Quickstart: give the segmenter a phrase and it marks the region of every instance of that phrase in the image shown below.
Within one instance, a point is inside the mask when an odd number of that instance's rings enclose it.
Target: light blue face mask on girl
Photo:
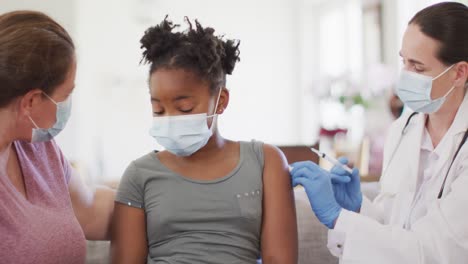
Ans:
[[[209,129],[207,123],[207,118],[216,116],[215,115],[209,116],[205,113],[201,114],[155,117],[153,119],[153,125],[150,131],[150,135],[154,137],[158,143],[168,151],[178,156],[189,156],[205,146],[212,135],[212,130],[213,124]]]
[[[44,95],[56,105],[56,123],[52,127],[47,129],[39,128],[29,115],[29,118],[35,127],[32,131],[32,137],[31,142],[43,142],[50,141],[64,129],[68,121],[71,114],[72,102],[72,96],[70,95],[65,101],[61,102],[57,102],[48,95],[44,93]]]
[[[443,97],[435,99],[431,99],[431,93],[433,86],[433,81],[448,72],[455,65],[453,65],[434,78],[420,74],[404,70],[402,70],[401,74],[396,86],[398,95],[404,104],[416,112],[426,113],[429,114],[438,111],[445,101],[448,95],[452,92],[455,87],[454,85]]]
[[[162,146],[168,151],[175,155],[184,157],[189,156],[196,152],[207,144],[213,133],[214,122],[216,121],[215,117],[217,116],[216,111],[222,89],[221,88],[213,111],[213,115],[207,115],[207,113],[186,115],[172,116],[153,117],[153,123],[149,134]],[[210,128],[208,127],[207,118],[214,118]]]

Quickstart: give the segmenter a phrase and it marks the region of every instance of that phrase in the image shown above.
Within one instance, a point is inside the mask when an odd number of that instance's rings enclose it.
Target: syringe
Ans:
[[[334,158],[314,148],[312,148],[310,149],[320,157],[323,158],[328,161],[334,165],[338,166],[342,168],[351,174],[352,174],[352,169],[348,167],[349,166],[343,164]]]

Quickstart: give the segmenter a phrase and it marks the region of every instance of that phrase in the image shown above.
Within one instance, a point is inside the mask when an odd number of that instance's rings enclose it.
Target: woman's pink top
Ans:
[[[54,141],[32,144],[27,142],[15,141],[14,145],[24,177],[24,181],[27,197],[26,199],[13,185],[6,175],[0,175],[0,263],[32,263],[51,264],[60,263],[81,264],[85,263],[86,247],[84,234],[74,214],[68,189],[68,184],[71,174],[71,167]]]

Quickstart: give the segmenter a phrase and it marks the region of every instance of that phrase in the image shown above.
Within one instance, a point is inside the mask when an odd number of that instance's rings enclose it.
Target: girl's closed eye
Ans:
[[[184,113],[189,113],[193,111],[193,108],[185,109],[182,108],[178,110],[181,112]]]
[[[154,105],[153,108],[153,115],[162,115],[164,113],[164,109],[161,107],[157,105]]]
[[[195,104],[192,98],[190,99],[181,99],[177,101],[175,105],[177,110],[183,113],[191,113],[195,107]]]

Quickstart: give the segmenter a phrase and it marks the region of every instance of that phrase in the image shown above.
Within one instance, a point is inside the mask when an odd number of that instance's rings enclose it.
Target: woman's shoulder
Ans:
[[[21,140],[16,140],[14,144],[19,155],[25,156],[31,159],[49,159],[47,160],[53,159],[57,159],[62,160],[63,158],[62,152],[54,140],[43,142],[37,142],[33,143]]]
[[[62,172],[65,180],[68,184],[71,176],[71,166],[59,147],[54,140],[43,142],[38,142],[32,143],[19,140],[14,142],[14,145],[18,156],[22,162],[22,166],[30,172],[46,171],[50,170],[57,173]],[[41,173],[42,177],[48,177],[49,173]],[[52,179],[57,180],[57,175],[51,175]],[[29,169],[34,167],[34,170]]]

